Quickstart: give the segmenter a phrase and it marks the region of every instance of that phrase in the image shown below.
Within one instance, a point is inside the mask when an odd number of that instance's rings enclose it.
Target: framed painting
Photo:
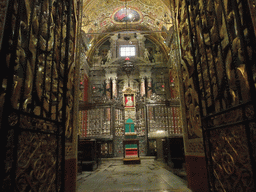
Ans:
[[[129,107],[130,108],[135,107],[135,101],[134,94],[124,94],[124,105],[125,107]]]

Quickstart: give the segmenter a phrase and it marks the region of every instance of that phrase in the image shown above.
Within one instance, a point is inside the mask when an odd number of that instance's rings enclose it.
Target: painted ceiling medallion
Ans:
[[[114,23],[125,24],[126,22],[133,23],[139,23],[142,19],[142,14],[138,11],[133,8],[129,7],[121,7],[114,12],[112,16],[112,20]]]

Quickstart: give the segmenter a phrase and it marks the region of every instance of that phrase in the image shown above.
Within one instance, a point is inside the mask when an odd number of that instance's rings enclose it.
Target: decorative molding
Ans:
[[[157,93],[153,93],[150,98],[146,98],[146,102],[151,103],[161,102],[165,102],[166,101],[165,97],[164,97],[160,95],[155,94]]]
[[[203,156],[205,156],[204,149],[203,141],[202,139],[198,140],[194,140],[190,139],[192,140],[187,140],[185,154],[188,155]]]
[[[85,103],[81,102],[80,107],[81,107],[80,109],[81,111],[81,108],[85,108],[87,106],[91,108],[96,107],[94,106],[103,104],[108,105],[120,105],[122,102],[123,98],[122,96],[120,97],[115,97],[112,99],[109,98],[105,95],[101,97],[94,97],[91,104],[89,103]]]
[[[136,91],[130,87],[126,87],[128,88],[125,88],[122,92],[126,94],[134,94]]]

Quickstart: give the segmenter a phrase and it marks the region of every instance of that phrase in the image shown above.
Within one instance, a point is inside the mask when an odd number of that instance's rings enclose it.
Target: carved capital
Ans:
[[[114,82],[116,85],[117,80],[117,77],[113,77],[115,78],[111,78],[113,84]]]
[[[138,77],[140,78],[140,82],[142,83],[145,82],[145,77],[143,76]]]
[[[152,77],[146,77],[148,82],[151,82],[152,81]]]
[[[108,84],[110,83],[110,78],[109,78],[105,80],[105,83]]]

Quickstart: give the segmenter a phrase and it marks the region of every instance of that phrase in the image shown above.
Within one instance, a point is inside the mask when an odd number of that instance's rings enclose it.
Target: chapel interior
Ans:
[[[162,163],[171,170],[181,170],[185,172],[188,189],[195,192],[220,191],[254,191],[256,187],[256,113],[256,64],[256,15],[256,0],[92,0],[0,0],[0,134],[2,153],[0,164],[3,177],[0,184],[2,191],[61,191],[72,192],[77,190],[77,177],[85,171],[96,171],[104,160],[119,160],[123,167],[130,165],[143,164],[143,160],[151,158]]]

